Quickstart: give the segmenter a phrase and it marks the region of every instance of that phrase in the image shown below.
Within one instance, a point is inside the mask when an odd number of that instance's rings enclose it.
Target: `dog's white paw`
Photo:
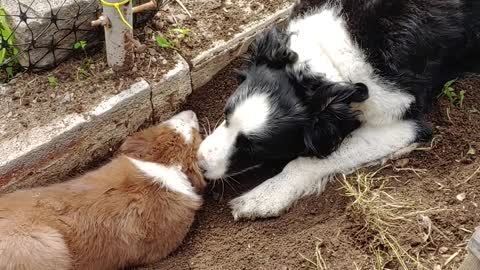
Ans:
[[[292,203],[292,196],[289,196],[289,190],[287,185],[281,181],[282,173],[270,179],[243,195],[230,201],[230,206],[232,210],[232,214],[235,220],[246,219],[251,219],[277,217],[286,212]]]
[[[278,217],[279,216],[288,210],[289,206],[288,204],[283,204],[274,198],[272,203],[272,198],[268,198],[270,196],[256,197],[248,193],[244,195],[234,199],[230,201],[230,205],[235,222],[242,219],[248,219],[252,220],[260,218]]]

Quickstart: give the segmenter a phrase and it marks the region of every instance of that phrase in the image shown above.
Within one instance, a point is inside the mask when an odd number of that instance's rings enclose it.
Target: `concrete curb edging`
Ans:
[[[249,44],[257,34],[274,24],[286,20],[292,5],[285,7],[261,20],[256,21],[226,42],[221,42],[202,53],[190,61],[190,66],[184,58],[177,54],[176,66],[156,82],[148,82],[143,79],[129,86],[129,88],[112,97],[105,100],[86,113],[82,114],[71,114],[51,122],[47,125],[35,128],[10,140],[0,141],[0,194],[10,192],[20,188],[27,188],[57,182],[68,177],[71,172],[84,168],[92,162],[106,156],[118,146],[125,137],[136,131],[145,124],[152,120],[161,121],[173,115],[184,102],[189,94],[206,83],[218,72],[230,63],[234,58],[247,50]]]

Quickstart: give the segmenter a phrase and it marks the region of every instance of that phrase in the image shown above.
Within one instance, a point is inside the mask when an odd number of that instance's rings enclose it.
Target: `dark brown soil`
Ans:
[[[171,256],[149,269],[302,269],[312,266],[301,255],[314,259],[315,243],[321,242],[322,254],[328,269],[373,269],[374,257],[368,246],[371,235],[365,232],[359,233],[366,221],[357,218],[349,207],[353,200],[346,196],[339,182],[331,182],[324,194],[303,199],[281,218],[253,221],[234,222],[227,203],[232,198],[237,196],[275,173],[278,169],[269,168],[238,177],[226,185],[217,184],[206,196],[206,203],[184,244]],[[396,163],[380,172],[386,176],[396,176],[385,183],[391,196],[412,202],[421,207],[443,209],[427,213],[434,228],[429,240],[421,244],[415,229],[401,231],[395,236],[402,245],[411,251],[416,250],[421,261],[428,269],[456,269],[465,253],[465,245],[475,226],[480,225],[480,213],[478,206],[480,195],[480,173],[474,173],[480,166],[478,155],[480,148],[480,97],[477,93],[480,89],[480,78],[471,77],[454,84],[455,91],[466,90],[466,97],[462,108],[449,104],[443,97],[429,117],[434,127],[435,140],[430,150],[412,152],[399,170]],[[214,123],[221,117],[224,103],[237,84],[232,68],[240,66],[240,62],[236,61],[207,85],[193,94],[185,107],[197,111],[202,124]],[[387,265],[389,269],[401,269],[394,261]],[[465,200],[459,201],[456,196],[465,193]],[[453,259],[444,266],[453,254]]]

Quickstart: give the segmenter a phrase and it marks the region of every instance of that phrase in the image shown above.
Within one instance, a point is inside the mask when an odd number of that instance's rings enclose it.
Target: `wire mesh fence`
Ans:
[[[91,27],[90,22],[98,17],[101,12],[100,0],[0,0],[0,81],[5,81],[20,71],[28,70],[35,71],[53,68],[68,58],[86,44],[93,46],[100,43],[103,38],[101,27]],[[134,15],[134,26],[138,27],[154,16],[155,10]],[[134,0],[132,4],[137,5],[147,2],[149,0]],[[158,1],[160,5],[166,1]]]

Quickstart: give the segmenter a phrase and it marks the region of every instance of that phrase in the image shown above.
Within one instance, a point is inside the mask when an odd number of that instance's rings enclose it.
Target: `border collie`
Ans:
[[[394,158],[412,151],[418,144],[430,140],[432,132],[423,117],[444,82],[473,67],[480,53],[480,0],[303,0],[295,5],[286,29],[272,29],[258,38],[251,47],[249,65],[241,75],[242,82],[225,106],[225,121],[201,144],[198,154],[199,163],[208,179],[216,179],[240,173],[270,161],[280,159],[289,161],[282,172],[230,202],[234,219],[244,218],[251,219],[279,216],[301,197],[323,191],[328,180],[335,174],[348,173],[360,167]]]

